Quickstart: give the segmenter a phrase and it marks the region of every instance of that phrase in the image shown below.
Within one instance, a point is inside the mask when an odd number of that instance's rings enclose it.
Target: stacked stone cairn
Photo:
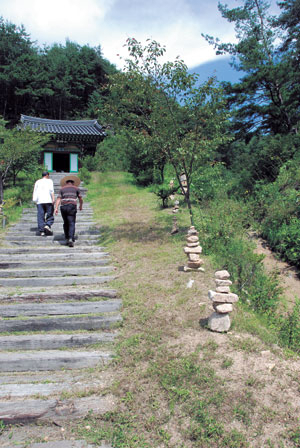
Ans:
[[[238,301],[238,296],[235,294],[230,292],[230,286],[232,283],[230,280],[230,274],[225,270],[215,271],[216,292],[211,290],[208,293],[209,298],[212,300],[213,304],[214,311],[208,320],[208,326],[210,330],[217,332],[226,332],[230,329],[231,323],[229,313],[233,311],[233,306],[232,304]]]
[[[177,213],[179,209],[179,201],[177,200],[174,201],[174,206],[172,210],[173,213]]]
[[[188,257],[188,261],[187,266],[184,266],[184,271],[200,271],[204,272],[204,269],[201,267],[204,262],[200,257],[200,255],[202,252],[202,248],[199,243],[198,233],[194,226],[191,226],[188,231],[186,238],[187,244],[184,250]]]

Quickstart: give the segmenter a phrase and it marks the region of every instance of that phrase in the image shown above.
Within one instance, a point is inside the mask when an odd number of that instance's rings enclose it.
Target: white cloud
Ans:
[[[107,12],[113,4],[115,0],[85,0],[84,3],[80,0],[0,0],[1,13],[5,19],[9,20],[18,25],[24,24],[26,31],[30,33],[32,39],[37,40],[41,43],[45,43],[64,42],[67,37],[81,44],[85,44],[97,39],[99,31],[99,25],[104,19]]]
[[[123,46],[128,37],[134,37],[144,43],[147,38],[154,39],[167,47],[167,59],[172,60],[179,55],[190,68],[216,58],[215,53],[201,35],[202,33],[220,37],[224,41],[232,41],[234,37],[233,25],[222,18],[217,8],[218,0],[141,0],[12,0],[0,0],[0,11],[4,18],[17,25],[23,24],[33,41],[37,41],[41,45],[57,42],[64,43],[66,38],[81,45],[88,44],[92,46],[101,45],[104,56],[111,62],[121,66],[118,54],[126,58],[127,53]],[[242,0],[226,0],[230,8],[242,4]]]

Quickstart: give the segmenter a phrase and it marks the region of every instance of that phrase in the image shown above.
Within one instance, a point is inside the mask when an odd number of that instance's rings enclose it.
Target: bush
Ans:
[[[283,345],[287,346],[291,349],[299,353],[300,351],[300,301],[297,299],[293,309],[287,316],[281,316],[279,323],[280,327],[279,335],[281,341]]]
[[[192,183],[191,184],[191,190],[192,194],[196,197],[198,201],[202,201],[213,200],[218,197],[223,196],[226,191],[229,187],[228,177],[230,173],[225,167],[222,163],[217,163],[213,165],[208,165],[200,170],[194,174]]]
[[[180,187],[178,185],[174,184],[174,186],[170,186],[170,182],[164,182],[163,184],[157,185],[153,185],[150,189],[162,202],[162,208],[166,208],[168,207],[168,203],[170,196],[174,194],[178,191]]]
[[[300,265],[300,225],[299,221],[300,213],[300,197],[299,193],[300,181],[300,177],[299,158],[297,157],[283,166],[276,181],[270,184],[265,185],[257,184],[252,205],[255,217],[258,219],[262,236],[266,238],[271,248],[280,253],[283,259],[299,267]]]
[[[119,171],[128,170],[129,166],[127,155],[128,147],[128,142],[126,137],[120,134],[107,136],[98,146],[94,159],[94,166],[93,170],[98,170],[102,172],[107,171]]]
[[[200,209],[195,214],[195,220],[196,226],[199,230],[199,236],[200,240],[203,244],[205,252],[212,256],[213,262],[217,269],[227,269],[230,273],[234,285],[233,289],[238,293],[240,300],[253,310],[257,312],[270,314],[275,311],[281,293],[276,275],[270,276],[265,274],[261,256],[253,252],[254,244],[249,240],[245,239],[246,228],[250,225],[250,218],[251,214],[246,204],[225,197],[222,201],[212,201],[208,207]]]
[[[83,180],[84,184],[88,184],[90,182],[91,178],[91,174],[87,168],[83,166],[79,171],[79,176],[82,182]]]

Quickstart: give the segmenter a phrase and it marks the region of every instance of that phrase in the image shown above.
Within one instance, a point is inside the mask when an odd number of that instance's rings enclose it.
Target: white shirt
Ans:
[[[47,178],[42,178],[35,182],[35,183],[32,200],[38,204],[45,203],[52,203],[52,194],[54,191],[53,181],[51,179]]]

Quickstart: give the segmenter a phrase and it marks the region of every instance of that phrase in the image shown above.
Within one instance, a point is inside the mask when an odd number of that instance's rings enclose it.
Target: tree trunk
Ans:
[[[3,200],[3,180],[2,173],[0,170],[0,204],[2,204]]]
[[[193,214],[192,207],[190,199],[189,189],[189,185],[187,185],[187,192],[185,193],[185,197],[187,204],[189,212],[191,225],[192,226],[194,225]]]

